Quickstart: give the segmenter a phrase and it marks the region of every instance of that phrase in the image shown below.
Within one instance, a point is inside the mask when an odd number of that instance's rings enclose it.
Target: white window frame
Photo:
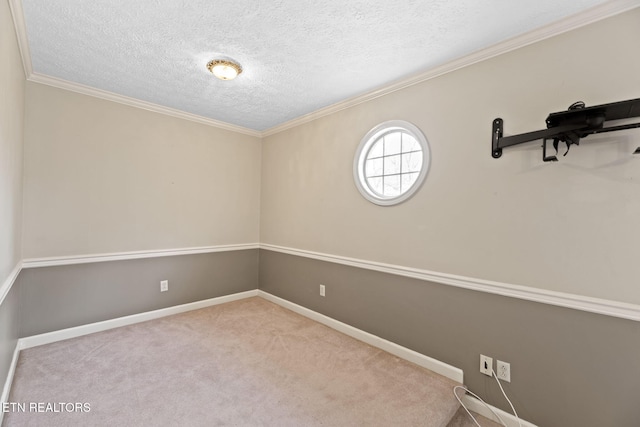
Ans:
[[[423,184],[430,168],[431,156],[428,141],[420,129],[411,123],[403,120],[390,120],[382,123],[374,127],[363,137],[356,151],[353,166],[353,173],[356,186],[364,198],[373,203],[382,206],[391,206],[404,202],[413,196],[420,188]],[[395,131],[401,131],[413,136],[420,145],[422,149],[422,167],[416,180],[412,186],[406,191],[396,196],[382,196],[371,188],[368,183],[365,174],[365,164],[370,151],[374,145],[380,138],[386,134]]]

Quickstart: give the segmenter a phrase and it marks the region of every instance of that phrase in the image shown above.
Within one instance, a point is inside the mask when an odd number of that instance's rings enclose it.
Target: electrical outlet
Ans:
[[[498,360],[497,361],[497,372],[496,374],[498,379],[508,382],[510,382],[510,363],[505,362]]]
[[[168,291],[168,280],[164,280],[160,282],[160,291],[163,292]]]
[[[320,295],[320,296],[324,297],[325,295],[325,285],[321,284],[319,285],[320,291],[319,289]]]
[[[486,375],[491,376],[492,376],[492,369],[493,359],[490,357],[484,355],[480,355],[480,372]]]

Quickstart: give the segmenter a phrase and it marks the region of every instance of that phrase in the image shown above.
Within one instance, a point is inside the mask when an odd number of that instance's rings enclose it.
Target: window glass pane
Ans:
[[[367,158],[383,157],[383,142],[382,140],[378,140],[378,141],[374,143],[369,152]]]
[[[401,174],[401,192],[405,192],[413,186],[417,179],[419,175],[418,171],[413,173]]]
[[[392,156],[384,156],[384,175],[399,174],[401,171],[401,155],[396,155]]]
[[[369,188],[378,194],[383,195],[383,180],[382,176],[377,178],[368,178],[367,181]]]
[[[423,158],[422,151],[416,151],[418,152],[413,152],[402,154],[402,172],[417,172],[421,171]]]
[[[386,176],[383,178],[384,184],[384,196],[392,197],[397,196],[401,194],[401,186],[400,175],[393,176]]]
[[[371,160],[367,160],[365,164],[365,176],[367,177],[378,176],[382,176],[383,172],[383,166],[384,158],[378,158]]]
[[[384,155],[386,156],[401,153],[401,132],[394,132],[384,135],[384,142],[385,145],[384,150]]]
[[[388,206],[403,202],[412,196],[419,188],[422,181],[426,176],[429,165],[430,152],[428,142],[420,130],[410,123],[400,120],[390,120],[371,129],[362,139],[354,160],[354,177],[358,190],[368,200],[379,205]]]
[[[402,151],[403,153],[413,151],[421,150],[421,146],[420,145],[414,137],[406,133],[402,133]]]

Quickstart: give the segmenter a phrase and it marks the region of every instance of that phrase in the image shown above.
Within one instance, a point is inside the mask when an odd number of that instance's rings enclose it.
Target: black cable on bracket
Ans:
[[[604,123],[608,122],[636,117],[640,117],[640,98],[630,100],[588,107],[581,101],[572,104],[567,111],[558,112],[549,114],[546,120],[547,129],[510,136],[503,137],[504,124],[501,118],[495,119],[492,124],[492,158],[501,158],[503,148],[523,143],[543,139],[543,162],[558,161],[557,156],[546,156],[547,141],[552,140],[557,155],[559,142],[564,142],[568,148],[564,155],[568,153],[571,145],[579,145],[580,139],[592,134],[616,131],[640,127],[640,122],[631,124],[605,127]],[[640,147],[638,147],[633,154],[640,154]]]

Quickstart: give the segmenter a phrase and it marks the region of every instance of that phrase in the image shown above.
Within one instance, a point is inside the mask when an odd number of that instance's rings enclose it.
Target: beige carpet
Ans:
[[[445,427],[454,416],[459,406],[452,393],[454,382],[259,298],[251,298],[21,351],[9,401],[23,403],[28,411],[6,413],[3,426],[421,426]],[[70,403],[89,403],[90,412],[29,412],[29,404]]]

